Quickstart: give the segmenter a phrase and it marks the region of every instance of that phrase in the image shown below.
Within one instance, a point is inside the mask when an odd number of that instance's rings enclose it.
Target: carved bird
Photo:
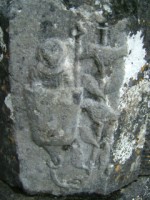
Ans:
[[[98,143],[94,137],[92,131],[89,127],[79,127],[80,134],[81,138],[84,142],[92,145],[98,148],[99,148],[99,144]]]
[[[104,103],[100,103],[91,99],[85,99],[81,105],[81,108],[86,111],[91,119],[98,124],[101,122],[104,122],[110,120],[114,121],[117,120],[118,116],[119,116],[118,112],[114,112],[111,108],[106,106]]]
[[[94,77],[92,77],[92,76],[88,74],[84,74],[82,77],[83,83],[83,85],[87,91],[94,95],[95,95],[99,98],[105,100],[105,98],[104,94],[100,89],[98,83]]]

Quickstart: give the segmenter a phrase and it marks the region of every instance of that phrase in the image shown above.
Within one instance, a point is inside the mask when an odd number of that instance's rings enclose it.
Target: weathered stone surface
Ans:
[[[9,109],[6,105],[5,102],[6,96],[8,100],[9,98],[10,89],[9,78],[9,33],[8,35],[9,22],[7,17],[1,13],[0,16],[0,175],[1,179],[3,179],[7,181],[12,185],[18,185],[19,179],[18,180],[19,166],[17,157],[16,142],[14,137],[13,124],[12,126],[13,123],[10,117],[11,114]]]
[[[110,195],[105,196],[101,195],[93,194],[91,195],[87,194],[73,195],[57,197],[52,195],[43,194],[39,194],[34,196],[30,196],[24,193],[16,188],[11,188],[7,185],[1,181],[0,182],[0,199],[3,200],[37,200],[71,200],[93,200],[91,199],[100,200],[98,199],[105,200],[116,200],[118,199],[123,195],[119,193],[121,192],[116,192]]]
[[[142,30],[129,32],[130,18],[124,17],[115,18],[115,7],[108,1],[69,1],[45,0],[25,1],[21,0],[11,2],[9,16],[10,55],[9,74],[11,89],[7,95],[5,93],[1,103],[11,111],[7,116],[11,128],[4,140],[8,141],[13,136],[12,154],[7,155],[8,160],[14,155],[14,164],[10,160],[11,171],[5,170],[3,166],[8,163],[2,155],[9,145],[2,142],[1,156],[4,161],[2,168],[4,173],[0,177],[9,182],[7,176],[11,175],[14,179],[11,184],[21,184],[24,190],[30,194],[39,193],[49,193],[57,195],[80,193],[93,193],[108,194],[136,180],[141,171],[141,152],[149,148],[144,144],[148,129],[149,113],[149,86],[149,67],[144,58],[146,54],[143,44]],[[5,44],[1,35],[1,47],[5,55]],[[5,130],[10,126],[5,123],[5,128],[1,137],[5,137]],[[5,62],[2,56],[1,63]],[[135,11],[131,9],[131,14]],[[136,46],[138,44],[138,52]]]
[[[140,177],[139,179],[138,177],[138,181],[136,181],[124,188],[119,191],[112,193],[109,195],[105,195],[91,194],[93,195],[86,194],[74,195],[57,197],[52,195],[40,195],[30,196],[15,188],[11,188],[7,185],[1,181],[0,182],[0,199],[3,200],[48,200],[93,200],[132,200],[149,200],[150,198],[150,179],[147,177]]]
[[[129,185],[125,188],[124,187],[121,191],[121,197],[118,198],[121,200],[131,200],[129,199],[136,200],[146,200],[150,199],[150,178],[145,176],[146,177],[142,176],[144,177],[139,177],[138,180]]]

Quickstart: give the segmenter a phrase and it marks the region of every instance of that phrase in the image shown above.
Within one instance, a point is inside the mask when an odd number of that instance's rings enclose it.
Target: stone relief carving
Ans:
[[[145,163],[145,150],[144,143],[147,139],[148,119],[147,119],[149,104],[148,94],[149,85],[148,78],[149,66],[143,56],[147,58],[145,46],[147,41],[144,32],[140,28],[143,17],[139,20],[138,11],[133,4],[135,12],[128,15],[124,9],[124,4],[107,0],[43,0],[28,1],[21,0],[10,2],[7,17],[2,15],[1,24],[4,34],[0,28],[0,55],[2,86],[2,104],[5,103],[9,109],[3,111],[2,122],[9,120],[9,115],[13,114],[11,122],[11,129],[6,127],[6,133],[2,131],[2,150],[1,155],[2,159],[1,166],[2,171],[1,178],[16,183],[29,194],[50,193],[56,195],[64,195],[84,193],[96,193],[106,195],[121,188],[135,180],[140,173],[141,162]],[[6,94],[7,84],[11,86],[9,95],[4,99],[3,90]],[[12,142],[13,152],[7,146]],[[135,14],[136,25],[131,14]],[[3,153],[7,147],[8,156]],[[133,72],[138,72],[137,77],[133,76]],[[6,53],[6,45],[10,49]],[[134,58],[140,54],[139,59]],[[13,140],[8,136],[12,134]],[[149,173],[143,169],[143,173]],[[144,149],[143,159],[141,156]],[[16,154],[16,160],[13,159]]]
[[[106,84],[103,79],[106,74],[106,68],[108,69],[110,65],[118,59],[124,56],[125,46],[117,47],[111,47],[108,45],[109,41],[108,35],[109,27],[101,27],[98,20],[94,26],[93,35],[88,35],[91,28],[91,24],[83,15],[83,20],[76,23],[74,28],[71,32],[71,37],[65,40],[58,38],[47,38],[37,49],[37,66],[33,74],[31,85],[27,85],[24,94],[26,104],[28,109],[27,112],[29,119],[33,119],[29,123],[31,131],[31,137],[35,144],[43,148],[49,154],[50,158],[46,163],[49,167],[52,179],[57,186],[63,188],[73,188],[78,189],[89,180],[92,174],[93,170],[100,170],[102,174],[109,173],[110,152],[113,141],[113,130],[119,114],[114,109],[109,106],[106,100],[105,89]],[[77,175],[63,178],[59,176],[59,170],[65,166],[66,163],[76,170],[80,169],[84,175],[82,177]],[[99,31],[99,37],[97,33]]]

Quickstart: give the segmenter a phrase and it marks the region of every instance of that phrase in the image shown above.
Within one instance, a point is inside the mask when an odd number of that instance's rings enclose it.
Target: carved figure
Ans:
[[[72,45],[59,40],[55,38],[45,40],[47,41],[38,48],[38,61],[37,68],[35,71],[35,80],[31,87],[27,85],[25,92],[25,97],[26,101],[33,110],[28,110],[29,118],[32,118],[32,122],[30,124],[32,135],[33,141],[39,146],[43,147],[47,151],[50,156],[50,160],[47,165],[50,167],[53,178],[57,185],[64,187],[76,187],[77,179],[74,184],[72,179],[71,183],[64,183],[58,180],[56,173],[56,169],[57,169],[63,165],[65,153],[61,149],[66,146],[71,146],[74,141],[76,137],[77,131],[77,127],[80,109],[80,102],[82,94],[82,89],[73,87],[74,83],[73,70],[74,59],[69,52],[70,59],[67,55],[68,52],[67,45]]]

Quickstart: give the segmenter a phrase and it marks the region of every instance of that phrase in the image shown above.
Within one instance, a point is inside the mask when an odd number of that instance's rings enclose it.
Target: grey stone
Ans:
[[[3,200],[55,200],[93,200],[91,199],[100,200],[132,200],[148,200],[150,197],[150,181],[149,177],[140,177],[139,176],[138,181],[136,181],[126,187],[121,189],[121,190],[106,196],[102,195],[92,194],[93,195],[86,194],[74,195],[57,197],[52,195],[46,195],[40,194],[32,196],[30,196],[24,193],[16,188],[11,188],[5,183],[1,181],[0,182],[0,199]]]
[[[9,16],[10,57],[9,64],[9,75],[11,87],[9,94],[4,96],[5,104],[10,110],[10,117],[14,144],[13,148],[16,158],[15,165],[8,164],[16,173],[5,171],[3,179],[9,181],[5,176],[10,174],[17,179],[17,184],[22,186],[25,191],[31,194],[40,193],[50,193],[56,195],[65,195],[77,193],[93,193],[108,194],[136,180],[140,173],[141,155],[144,145],[149,113],[149,80],[148,76],[149,64],[138,70],[145,75],[136,79],[130,77],[130,81],[124,82],[124,77],[129,76],[126,71],[124,58],[129,55],[127,43],[129,36],[127,30],[129,19],[125,18],[118,20],[114,23],[109,22],[109,16],[113,14],[111,5],[109,1],[71,1],[45,0],[25,1],[21,0],[11,2]],[[2,35],[0,39],[1,49],[5,44]]]

